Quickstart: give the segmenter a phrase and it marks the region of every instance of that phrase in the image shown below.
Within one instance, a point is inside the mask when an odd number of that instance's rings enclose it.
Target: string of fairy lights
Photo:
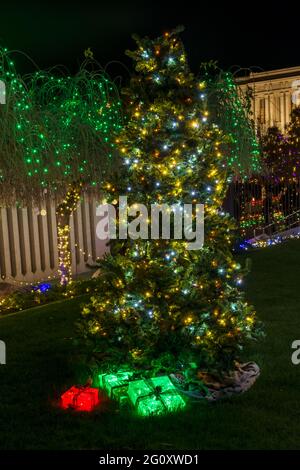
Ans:
[[[7,49],[0,48],[0,79],[6,84],[6,105],[0,107],[0,205],[7,206],[12,204],[25,205],[33,202],[39,204],[46,195],[53,194],[58,202],[58,229],[59,269],[62,285],[71,280],[71,256],[69,248],[69,217],[76,206],[81,194],[78,189],[73,202],[69,204],[69,192],[80,184],[80,189],[99,191],[104,176],[115,170],[115,161],[116,157],[114,136],[120,131],[123,121],[119,92],[115,84],[91,57],[87,58],[75,76],[63,75],[60,70],[55,68],[50,71],[38,71],[23,78],[17,73],[12,55]],[[66,217],[62,226],[63,209]]]
[[[0,79],[6,83],[6,105],[1,107],[1,125],[0,148],[3,161],[0,166],[1,190],[1,198],[22,198],[27,193],[29,197],[40,195],[45,189],[64,194],[65,185],[83,178],[92,187],[98,186],[101,175],[114,163],[113,152],[115,144],[113,136],[122,126],[121,103],[116,85],[100,70],[87,70],[94,65],[87,60],[74,77],[55,75],[55,69],[50,72],[40,71],[26,77],[26,82],[17,73],[10,53],[5,49],[0,49]],[[98,165],[98,155],[104,155],[102,165]]]
[[[186,239],[118,241],[115,256],[101,261],[101,283],[98,294],[83,310],[82,330],[115,359],[148,364],[149,359],[156,353],[163,350],[162,339],[167,331],[166,349],[168,344],[188,344],[187,349],[205,351],[212,361],[223,361],[226,355],[218,355],[220,343],[230,350],[243,342],[244,335],[255,334],[255,311],[243,299],[243,295],[238,288],[243,281],[244,270],[235,262],[231,251],[234,223],[221,209],[232,168],[239,158],[237,146],[229,154],[226,150],[232,141],[232,136],[227,133],[231,125],[238,126],[238,116],[230,110],[225,133],[211,107],[211,83],[190,73],[183,45],[174,31],[154,40],[137,38],[137,49],[127,54],[134,60],[136,73],[124,94],[127,99],[128,122],[116,140],[124,165],[124,176],[116,182],[109,180],[106,185],[107,197],[110,203],[120,194],[127,194],[129,205],[138,201],[146,205],[165,203],[178,206],[184,203],[205,204],[205,246],[200,250],[188,251]],[[126,346],[123,358],[120,344]],[[232,164],[228,166],[226,158],[232,158]]]
[[[261,174],[256,176],[247,182],[239,182],[236,193],[239,199],[241,216],[237,213],[237,219],[240,219],[240,223],[242,234],[248,237],[253,229],[262,228],[267,225],[273,224],[276,228],[277,232],[284,229],[290,221],[293,214],[300,209],[300,188],[299,184],[300,154],[300,108],[296,107],[291,111],[290,121],[284,132],[275,126],[268,129],[266,133],[260,136],[260,141],[262,153],[261,160]]]
[[[253,175],[257,174],[261,171],[260,146],[255,134],[254,125],[251,116],[250,103],[248,97],[241,93],[235,83],[234,77],[231,73],[216,69],[214,74],[206,70],[207,80],[207,94],[211,102],[214,101],[213,112],[213,117],[216,118],[221,128],[227,136],[228,144],[226,150],[226,165],[228,165],[230,172],[237,179],[242,180],[246,180]]]

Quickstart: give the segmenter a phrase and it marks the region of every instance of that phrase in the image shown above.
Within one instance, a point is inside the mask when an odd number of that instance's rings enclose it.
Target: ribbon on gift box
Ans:
[[[135,390],[130,392],[129,394],[134,405],[139,411],[139,405],[146,399],[154,397],[162,406],[164,411],[169,411],[170,406],[166,403],[166,399],[173,396],[177,398],[176,409],[181,408],[185,406],[185,402],[176,389],[168,377],[157,377],[153,379],[137,381],[149,388],[149,393],[138,395],[135,400],[132,397],[133,394],[137,394]],[[161,385],[156,385],[154,382],[160,380],[164,379],[165,384]],[[152,411],[157,412],[159,411],[157,408]],[[135,382],[131,382],[132,386]],[[162,387],[165,386],[166,388]]]
[[[128,385],[130,381],[135,380],[136,380],[136,374],[135,372],[127,371],[120,371],[115,374],[99,374],[98,376],[99,378],[100,388],[105,389],[108,394],[110,398],[112,398],[114,393],[114,390],[124,387]],[[118,383],[114,385],[110,383],[109,382],[110,378],[115,378],[115,380],[123,383]]]
[[[161,386],[155,386],[154,389],[149,392],[149,394],[144,395],[137,397],[136,404],[138,408],[139,402],[140,402],[147,398],[155,397],[156,399],[160,401],[166,411],[167,411],[168,408],[163,399],[163,395],[169,395],[167,396],[174,395],[178,395],[178,392],[175,390],[165,390],[163,391]],[[146,383],[151,386],[150,381],[151,380],[145,380],[145,384]]]
[[[69,390],[62,394],[61,399],[61,405],[64,409],[68,408],[72,408],[81,411],[91,411],[99,402],[99,393],[98,389],[90,387],[89,385],[82,386],[81,384],[76,386],[72,386]]]

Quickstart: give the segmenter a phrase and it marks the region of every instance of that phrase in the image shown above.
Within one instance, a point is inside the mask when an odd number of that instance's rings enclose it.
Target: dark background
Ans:
[[[300,35],[299,31],[300,7],[288,2],[281,2],[277,5],[273,2],[242,1],[238,4],[224,1],[219,7],[216,2],[207,0],[172,2],[168,0],[153,1],[99,0],[95,2],[88,0],[54,3],[27,1],[21,2],[1,0],[0,9],[0,45],[23,51],[41,68],[47,68],[56,64],[65,64],[71,72],[75,71],[84,58],[83,52],[88,46],[92,49],[95,58],[104,66],[111,61],[122,61],[128,68],[130,61],[124,54],[124,49],[135,47],[131,37],[132,33],[143,35],[155,36],[179,24],[185,25],[185,31],[182,36],[188,52],[192,69],[196,71],[202,61],[217,60],[221,67],[228,69],[234,66],[242,67],[261,68],[265,70],[300,65]],[[20,72],[32,72],[35,66],[27,59],[18,55],[16,61]],[[127,75],[126,68],[115,64],[108,69],[109,73]]]

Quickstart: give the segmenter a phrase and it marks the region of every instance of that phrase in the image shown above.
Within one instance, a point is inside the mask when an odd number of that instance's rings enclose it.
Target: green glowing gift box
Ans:
[[[129,381],[133,378],[135,372],[125,371],[120,371],[114,374],[108,374],[106,373],[98,375],[99,381],[99,387],[106,391],[107,395],[111,398],[121,402],[127,401],[128,397],[127,393]]]
[[[157,415],[176,411],[185,407],[186,405],[184,400],[178,392],[168,376],[163,376],[159,377],[156,377],[149,380],[137,380],[129,383],[128,392],[129,397],[132,403],[135,407],[139,415],[144,416]]]

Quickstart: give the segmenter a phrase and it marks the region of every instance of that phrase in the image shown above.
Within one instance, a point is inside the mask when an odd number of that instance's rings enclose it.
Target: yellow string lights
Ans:
[[[183,204],[205,204],[205,243],[202,249],[189,251],[187,240],[168,239],[150,240],[118,240],[111,244],[113,254],[100,262],[102,276],[98,294],[84,308],[81,328],[84,334],[95,341],[97,349],[105,351],[107,361],[132,362],[149,366],[153,359],[167,354],[170,361],[186,360],[192,356],[204,366],[229,367],[247,338],[257,333],[254,308],[246,304],[238,287],[242,281],[244,272],[234,260],[231,251],[234,223],[221,209],[228,182],[228,168],[226,164],[227,134],[210,118],[206,82],[195,77],[189,71],[183,46],[175,31],[157,39],[137,39],[138,49],[128,54],[135,60],[137,74],[132,78],[129,89],[125,91],[128,101],[128,123],[118,137],[117,141],[125,171],[117,182],[106,184],[108,203],[126,192],[128,204],[143,203],[147,208],[152,204],[163,203],[180,206],[184,210]],[[246,318],[253,318],[253,323],[249,322]]]

